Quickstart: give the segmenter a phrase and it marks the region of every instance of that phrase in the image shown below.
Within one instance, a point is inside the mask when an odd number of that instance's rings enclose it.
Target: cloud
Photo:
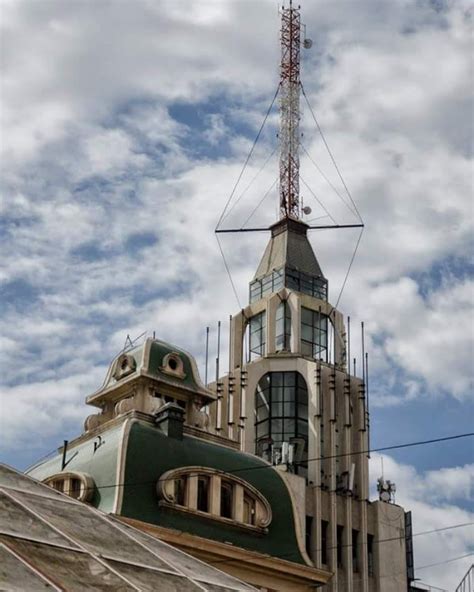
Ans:
[[[132,338],[148,330],[195,353],[203,369],[205,326],[212,326],[211,359],[215,356],[215,322],[223,321],[222,359],[226,359],[227,316],[239,309],[212,231],[238,177],[278,82],[278,16],[273,2],[101,2],[3,2],[2,145],[2,230],[4,242],[0,272],[4,313],[0,323],[2,362],[2,445],[6,450],[51,436],[61,443],[65,430],[80,429],[82,418],[89,413],[82,400],[102,383],[107,366],[130,334]],[[356,327],[365,320],[370,357],[373,406],[423,400],[426,411],[418,422],[432,429],[445,423],[442,415],[431,416],[430,400],[441,395],[464,406],[468,417],[472,375],[472,285],[468,271],[472,232],[471,175],[471,96],[469,3],[395,2],[317,2],[303,7],[303,19],[315,45],[302,56],[304,89],[367,226],[339,305]],[[273,113],[233,199],[241,199],[224,223],[230,226],[243,224],[277,177],[278,108]],[[301,157],[303,178],[338,223],[358,221],[303,100],[302,143],[343,198],[335,193],[304,153]],[[466,468],[446,468],[421,479],[431,491],[443,491],[444,498],[412,499],[417,529],[465,519],[455,491],[466,490]],[[331,302],[337,302],[357,237],[357,231],[313,233],[315,252],[330,283]],[[222,244],[241,303],[246,304],[248,284],[263,252],[266,236],[222,237]],[[275,188],[250,218],[252,224],[273,222],[279,205]],[[302,196],[316,217],[328,214],[302,182]],[[408,489],[420,474],[398,466]],[[353,353],[359,357],[359,344],[353,329]],[[420,562],[430,563],[429,553],[420,552]],[[466,547],[456,541],[453,556]]]

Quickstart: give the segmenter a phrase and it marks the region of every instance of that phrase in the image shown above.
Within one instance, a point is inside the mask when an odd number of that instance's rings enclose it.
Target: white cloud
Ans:
[[[3,376],[6,384],[1,410],[15,400],[11,413],[3,413],[4,446],[18,445],[24,434],[55,435],[60,443],[66,424],[78,426],[88,412],[81,400],[101,384],[107,364],[123,345],[127,333],[134,337],[148,329],[196,354],[202,363],[205,329],[238,309],[212,232],[237,177],[277,83],[278,17],[274,2],[139,2],[129,3],[51,2],[10,2],[3,5],[2,133],[5,241],[0,274],[7,288],[16,291],[5,308],[1,323]],[[471,381],[472,330],[472,284],[449,272],[422,296],[417,275],[467,253],[472,227],[470,141],[470,31],[466,18],[467,2],[451,3],[438,12],[427,2],[339,1],[303,5],[303,16],[314,49],[304,54],[303,77],[306,91],[368,227],[339,307],[357,322],[366,320],[372,372],[384,383],[383,404],[436,395],[441,390],[466,404]],[[242,304],[247,300],[247,285],[262,253],[266,236],[223,237],[222,242]],[[313,234],[317,255],[330,281],[332,301],[336,301],[357,234]],[[303,156],[302,174],[339,223],[354,222],[354,217]],[[277,154],[226,222],[230,225],[243,222],[276,177]],[[343,189],[306,111],[303,116],[304,145],[342,193]],[[465,469],[429,476],[433,489],[443,489],[450,520],[457,520],[454,488],[466,488]],[[170,116],[177,103],[206,103],[204,132]],[[277,114],[237,193],[237,197],[270,153]],[[277,201],[273,193],[252,220],[261,223],[273,219]],[[433,516],[420,500],[413,503],[427,524],[441,523],[439,499]],[[302,185],[305,203],[321,216],[321,208]],[[220,157],[197,158],[197,146],[205,156],[207,147]]]

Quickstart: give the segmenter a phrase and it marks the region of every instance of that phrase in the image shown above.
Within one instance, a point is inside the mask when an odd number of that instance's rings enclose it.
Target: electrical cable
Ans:
[[[260,137],[262,131],[264,127],[279,92],[281,83],[279,83],[274,96],[269,107],[249,153],[245,161],[242,169],[239,175],[222,213],[220,217],[216,226],[216,230],[218,229],[223,219],[229,205],[235,193],[237,187],[241,179],[247,165],[250,159],[254,149]]]
[[[473,432],[432,439],[428,440],[405,443],[372,449],[371,452],[379,452],[391,450],[400,449],[449,441],[474,436]],[[117,487],[127,487],[147,485],[156,483],[156,479],[138,482],[130,482],[116,483],[104,485],[95,485],[89,489],[99,490]],[[368,450],[356,451],[358,452],[343,453],[332,455],[318,457],[299,462],[293,463],[297,465],[337,458],[367,454]],[[268,469],[274,469],[276,465],[268,464],[239,468],[220,469],[220,472],[231,474],[242,472],[250,472],[255,470]],[[168,481],[174,481],[175,477],[164,479],[160,479],[161,483]]]
[[[317,127],[326,148],[335,168],[342,183],[362,224],[363,221],[359,211],[345,182],[337,164],[327,142],[317,119],[311,106],[302,83],[300,81],[300,87],[314,121],[315,121]]]
[[[412,535],[414,537],[427,535],[465,527],[474,525],[474,521],[470,523],[465,523],[453,525],[416,533]],[[374,545],[383,543],[406,540],[406,536],[404,534],[403,536],[399,536],[382,539],[374,539],[373,542]],[[353,546],[352,542],[347,544],[335,545],[326,547],[326,551],[338,549],[352,548]],[[288,557],[296,557],[298,552],[294,552],[290,553],[272,556],[273,558],[284,559]],[[237,561],[233,559],[227,560],[218,560],[211,563],[223,563]],[[324,549],[321,548],[313,550],[314,553],[318,553]],[[433,565],[425,566],[415,569],[424,569],[428,567],[432,567]],[[465,556],[457,558],[459,559],[465,557]],[[391,577],[389,576],[380,576],[383,577]]]

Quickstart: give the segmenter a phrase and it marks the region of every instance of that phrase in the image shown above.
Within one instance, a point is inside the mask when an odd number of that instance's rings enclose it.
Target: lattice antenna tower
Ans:
[[[280,98],[280,155],[279,170],[280,192],[280,218],[290,218],[299,219],[300,215],[299,184],[299,153],[300,133],[299,129],[300,113],[300,56],[301,22],[299,8],[294,8],[291,0],[288,8],[282,7],[281,14],[281,35]]]

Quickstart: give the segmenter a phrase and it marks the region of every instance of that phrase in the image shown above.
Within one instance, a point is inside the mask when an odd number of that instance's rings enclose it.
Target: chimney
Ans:
[[[186,411],[174,403],[170,402],[161,407],[155,415],[155,423],[161,430],[164,434],[171,438],[182,440],[183,435],[184,413]]]

